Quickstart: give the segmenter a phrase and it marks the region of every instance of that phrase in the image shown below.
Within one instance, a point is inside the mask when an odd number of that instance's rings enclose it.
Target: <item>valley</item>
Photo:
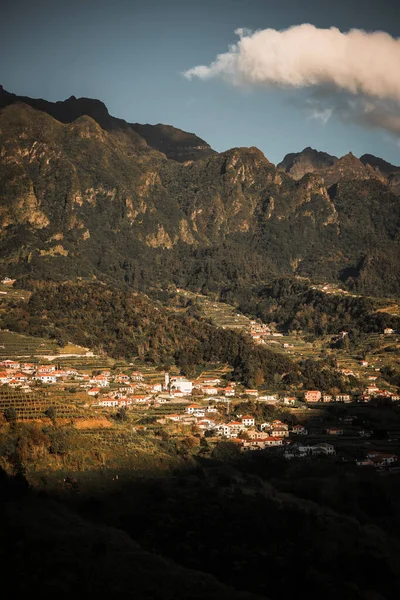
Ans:
[[[305,590],[310,600],[345,598],[349,600],[390,600],[400,594],[400,412],[399,211],[398,168],[373,155],[335,157],[308,147],[274,165],[257,147],[235,148],[219,153],[198,136],[167,125],[141,125],[111,116],[102,101],[72,96],[61,103],[19,96],[0,88],[0,475],[5,564],[24,564],[26,581],[39,580],[54,593],[63,578],[63,598],[84,591],[90,596],[108,589],[114,598],[138,588],[138,598],[229,598],[285,600]],[[42,560],[23,561],[27,552]]]

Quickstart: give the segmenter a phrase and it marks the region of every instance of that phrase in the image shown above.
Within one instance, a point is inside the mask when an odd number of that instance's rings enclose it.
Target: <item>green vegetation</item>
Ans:
[[[342,168],[340,180],[325,188],[317,175],[307,174],[298,182],[272,165],[257,148],[236,148],[217,155],[196,136],[161,126],[133,127],[123,121],[110,117],[104,105],[98,101],[70,99],[63,104],[24,100],[39,110],[15,101],[19,99],[2,92],[0,116],[1,132],[0,141],[5,150],[0,163],[0,204],[2,211],[2,230],[0,272],[5,276],[62,279],[98,276],[115,285],[127,284],[145,291],[173,284],[198,291],[217,292],[225,287],[250,288],[263,285],[277,277],[299,275],[321,281],[340,282],[348,288],[364,294],[389,296],[399,293],[399,283],[395,273],[399,259],[398,236],[399,203],[389,185],[367,172],[354,178],[351,164]],[[183,164],[167,158],[155,149],[163,146],[179,160],[187,160],[185,153],[199,159]]]
[[[56,284],[41,282],[33,284],[33,293],[28,303],[23,302],[3,314],[1,325],[13,330],[24,331],[35,336],[46,336],[59,340],[70,340],[83,346],[87,346],[116,358],[126,358],[130,360],[134,357],[157,364],[164,369],[176,364],[183,374],[192,376],[199,365],[204,366],[211,363],[229,363],[233,368],[233,378],[249,386],[260,386],[281,380],[283,385],[304,385],[308,387],[322,386],[326,389],[346,387],[343,378],[328,361],[305,360],[298,366],[286,357],[262,346],[255,346],[250,338],[236,331],[218,328],[185,313],[179,314],[151,301],[145,295],[120,290],[112,291],[106,286],[99,284],[75,283]]]
[[[239,395],[247,386],[267,393],[287,390],[298,399],[307,388],[334,394],[362,390],[371,382],[396,393],[400,384],[399,335],[382,333],[385,328],[400,329],[398,264],[400,204],[389,183],[350,155],[340,160],[310,151],[319,172],[296,180],[273,166],[257,148],[235,148],[218,155],[197,136],[166,126],[139,126],[111,117],[102,102],[72,97],[62,104],[18,98],[0,89],[0,275],[18,278],[16,285],[0,284],[0,358],[25,357],[35,363],[50,354],[60,367],[72,366],[92,375],[104,370],[141,370],[146,384],[160,382],[163,370],[196,378],[236,382]],[[186,404],[175,400],[108,409],[91,404],[82,385],[70,378],[53,386],[35,384],[30,390],[3,384],[0,391],[0,529],[5,590],[13,566],[18,565],[19,576],[11,581],[14,596],[34,590],[68,599],[73,595],[177,599],[287,599],[306,594],[309,600],[389,600],[400,596],[400,484],[398,468],[357,467],[355,462],[370,450],[400,455],[399,407],[388,397],[376,397],[372,403],[306,407],[296,399],[294,408],[274,408],[262,402],[228,399],[206,414],[217,423],[251,414],[259,423],[279,418],[290,426],[301,422],[310,432],[296,439],[314,444],[335,442],[336,456],[284,459],[284,445],[258,452],[241,452],[238,440],[218,439],[209,424],[165,418],[185,412]],[[271,335],[258,346],[248,334],[249,318],[258,318],[286,336],[284,346]],[[290,156],[284,168],[305,167]],[[332,437],[327,429],[340,427],[342,434]],[[237,435],[249,440],[250,429]],[[120,384],[112,382],[108,389],[115,392]]]

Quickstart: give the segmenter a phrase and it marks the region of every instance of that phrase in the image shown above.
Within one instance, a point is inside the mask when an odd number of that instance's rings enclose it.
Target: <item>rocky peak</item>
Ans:
[[[365,154],[360,157],[360,161],[365,165],[369,165],[375,169],[378,169],[382,174],[387,176],[393,173],[400,173],[400,167],[392,164],[380,158],[370,154]]]
[[[278,169],[282,170],[289,174],[294,179],[299,180],[307,173],[311,173],[318,170],[331,166],[338,160],[336,156],[333,156],[323,152],[318,151],[310,147],[306,147],[303,151],[296,153],[291,153],[286,155],[281,163],[277,165]]]
[[[369,165],[364,165],[351,151],[349,153],[340,158],[331,166],[320,170],[320,174],[324,179],[326,187],[329,187],[337,183],[342,180],[361,180],[378,179],[383,181],[383,178]]]

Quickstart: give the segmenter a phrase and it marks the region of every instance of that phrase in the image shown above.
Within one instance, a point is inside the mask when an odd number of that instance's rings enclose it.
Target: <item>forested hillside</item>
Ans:
[[[117,285],[128,284],[137,289],[148,290],[173,284],[209,292],[231,284],[240,286],[266,283],[279,276],[304,276],[319,281],[333,281],[364,294],[391,295],[400,292],[398,279],[400,204],[386,176],[350,154],[337,160],[319,158],[313,169],[297,179],[277,168],[256,148],[234,148],[218,155],[197,137],[165,126],[134,126],[110,116],[104,104],[96,100],[71,98],[64,102],[56,103],[17,97],[2,90],[0,94],[0,252],[0,272],[3,276],[63,279],[78,276],[96,275]]]

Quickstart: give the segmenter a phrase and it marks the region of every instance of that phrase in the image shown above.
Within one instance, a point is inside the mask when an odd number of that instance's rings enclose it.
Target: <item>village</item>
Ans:
[[[279,384],[249,389],[233,379],[229,365],[210,365],[190,378],[184,377],[173,367],[168,373],[162,368],[144,363],[135,358],[131,362],[95,355],[93,351],[70,343],[61,348],[53,341],[0,330],[0,415],[21,421],[42,420],[55,415],[59,424],[80,423],[79,427],[116,427],[123,421],[130,430],[149,434],[161,430],[179,439],[189,434],[205,440],[210,447],[228,442],[242,453],[263,452],[283,457],[287,460],[325,458],[359,466],[372,466],[385,472],[397,469],[400,446],[400,391],[382,376],[383,367],[393,364],[400,339],[399,333],[389,328],[368,337],[369,347],[358,357],[345,350],[329,350],[331,339],[310,342],[300,333],[281,333],[274,324],[248,318],[231,305],[177,288],[177,294],[196,303],[201,313],[218,327],[238,330],[249,336],[255,345],[269,345],[274,351],[289,355],[293,360],[314,359],[327,352],[336,360],[336,367],[346,380],[359,382],[356,387],[349,385],[347,391],[297,388],[280,389]],[[19,299],[30,294],[12,287],[13,280],[3,280],[1,290],[5,297],[12,295]],[[343,330],[336,338],[343,339],[349,334]]]
[[[75,362],[72,358],[64,359],[60,356],[56,365],[53,361],[38,363],[7,359],[0,361],[0,409],[6,417],[10,417],[10,408],[14,406],[14,417],[22,420],[46,415],[64,414],[68,391],[70,403],[80,399],[80,417],[100,415],[110,418],[118,414],[121,419],[129,419],[133,430],[142,431],[161,427],[175,435],[182,436],[190,432],[212,444],[229,442],[243,453],[266,451],[289,459],[312,459],[320,456],[344,460],[360,466],[371,466],[383,471],[397,470],[400,428],[389,431],[384,442],[381,438],[373,444],[375,425],[362,417],[362,408],[373,404],[376,399],[387,401],[397,409],[400,396],[370,385],[360,395],[326,393],[322,390],[307,390],[294,394],[283,392],[267,393],[261,390],[249,389],[229,379],[229,371],[225,368],[216,371],[217,375],[207,374],[192,380],[176,374],[140,371],[127,364],[125,368],[88,369],[71,366],[62,366],[62,362]],[[335,407],[338,411],[322,416],[325,407]],[[34,415],[30,409],[30,400],[37,409]],[[39,404],[41,408],[37,408],[38,398],[47,398]]]

